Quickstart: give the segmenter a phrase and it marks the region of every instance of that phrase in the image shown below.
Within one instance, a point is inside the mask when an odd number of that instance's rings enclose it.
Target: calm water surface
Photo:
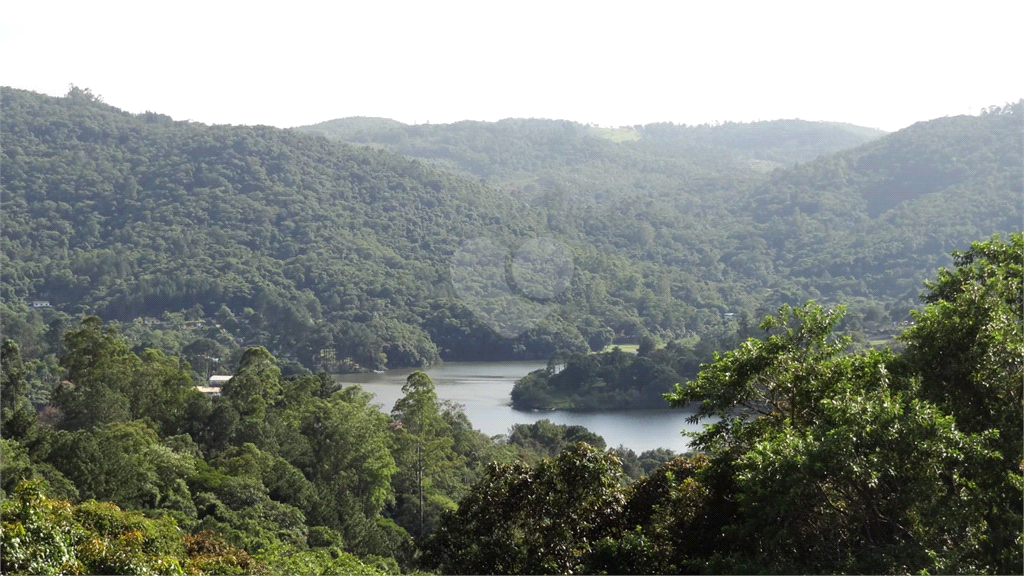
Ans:
[[[531,371],[546,367],[546,362],[487,362],[483,363],[447,363],[424,370],[433,381],[439,398],[462,404],[473,426],[490,436],[506,434],[511,426],[518,423],[530,423],[546,418],[557,424],[581,425],[602,436],[610,448],[622,444],[638,453],[661,446],[680,452],[687,450],[687,440],[679,433],[683,430],[698,431],[702,426],[686,424],[685,420],[693,411],[676,409],[581,413],[564,411],[528,412],[513,410],[510,406],[510,393],[515,381]],[[412,369],[402,370],[390,370],[382,374],[347,374],[334,377],[340,382],[347,384],[359,384],[365,390],[375,395],[375,401],[387,413],[402,395],[401,388]]]

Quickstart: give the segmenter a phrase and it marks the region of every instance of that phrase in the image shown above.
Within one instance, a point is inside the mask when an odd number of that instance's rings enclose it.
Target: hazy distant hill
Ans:
[[[593,128],[566,121],[509,119],[497,122],[461,122],[444,125],[395,125],[391,123],[344,119],[296,129],[352,143],[385,147],[401,154],[426,160],[445,170],[479,178],[518,197],[535,203],[553,195],[575,202],[589,202],[653,192],[675,193],[683,182],[693,185],[693,193],[707,189],[706,181],[718,181],[726,175],[735,180],[760,180],[761,174],[747,159],[729,151],[704,149],[696,153],[658,156],[630,144],[611,141]]]
[[[732,185],[748,181],[773,168],[850,148],[880,137],[885,132],[847,124],[785,120],[765,122],[691,126],[664,123],[615,129],[599,128],[561,120],[509,119],[496,122],[468,121],[436,125],[407,125],[380,118],[344,118],[295,129],[347,142],[383,146],[403,154],[436,162],[443,168],[484,178],[493,184],[522,193],[527,198],[533,198],[540,188],[564,189],[570,196],[587,200],[651,192],[672,194],[682,181],[701,193],[715,187],[707,181],[728,179]]]
[[[684,325],[705,304],[676,301],[654,292],[653,265],[600,250],[565,218],[541,205],[527,205],[473,179],[457,177],[387,151],[345,145],[310,135],[267,127],[211,126],[174,120],[158,113],[127,114],[77,89],[62,99],[7,88],[3,89],[2,253],[0,287],[6,331],[23,316],[31,299],[48,300],[63,311],[126,321],[200,307],[210,316],[225,305],[239,342],[260,344],[312,366],[324,357],[349,358],[365,368],[413,365],[438,359],[543,358],[557,349],[586,349],[591,334],[608,330],[632,340],[650,332],[670,334],[695,333],[723,322],[716,308],[704,311],[705,321]],[[451,258],[462,242],[481,237],[515,248],[526,239],[551,235],[573,251],[577,273],[555,314],[518,339],[500,338],[469,310],[466,294],[454,294],[450,281]]]
[[[662,147],[666,148],[673,144],[694,147],[719,147],[743,153],[757,159],[787,164],[805,161],[824,155],[855,147],[886,135],[886,131],[838,122],[814,122],[795,119],[745,123],[727,122],[722,124],[693,126],[666,124],[651,124],[634,128],[642,135],[642,140],[648,143],[647,149],[656,153]]]
[[[396,120],[378,117],[349,117],[322,122],[316,125],[318,133],[340,140],[346,140],[354,138],[360,138],[362,134],[372,134],[402,131],[406,125]]]

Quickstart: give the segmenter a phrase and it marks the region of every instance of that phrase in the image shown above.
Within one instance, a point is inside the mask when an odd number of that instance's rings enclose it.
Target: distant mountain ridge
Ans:
[[[789,120],[692,126],[664,123],[615,129],[599,128],[563,120],[509,118],[495,122],[462,121],[450,124],[407,125],[389,119],[353,117],[293,128],[349,143],[382,146],[401,154],[430,161],[442,169],[483,178],[493,185],[519,193],[521,198],[533,199],[538,188],[562,187],[571,198],[598,199],[606,195],[600,183],[608,182],[610,167],[620,173],[637,173],[636,177],[613,182],[617,196],[666,186],[661,175],[676,181],[701,181],[725,178],[736,180],[758,179],[764,171],[853,147],[885,135],[883,131],[840,123]]]

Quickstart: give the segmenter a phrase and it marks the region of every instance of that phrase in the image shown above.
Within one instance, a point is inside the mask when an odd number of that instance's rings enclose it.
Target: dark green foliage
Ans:
[[[979,543],[983,566],[994,566],[997,572],[1018,572],[1024,564],[1020,556],[1022,512],[1020,506],[1006,505],[1021,498],[1024,445],[1021,422],[1022,392],[1021,382],[1024,377],[1024,338],[1022,334],[1024,297],[1024,234],[1017,233],[1004,240],[997,238],[973,244],[970,250],[953,255],[957,266],[954,270],[941,270],[924,297],[927,307],[916,318],[917,323],[900,338],[907,348],[902,357],[905,369],[921,378],[920,395],[954,417],[958,429],[982,436],[995,458],[968,471],[965,476],[982,490],[988,504],[984,517],[988,527],[987,535]]]
[[[369,396],[355,388],[339,390],[326,374],[282,377],[275,359],[263,348],[247,349],[223,394],[212,401],[194,390],[177,360],[150,349],[140,357],[130,350],[125,341],[95,318],[87,318],[80,330],[69,331],[65,341],[68,353],[61,359],[69,378],[55,397],[74,418],[58,420],[61,430],[37,425],[22,443],[4,438],[0,461],[5,502],[20,480],[43,481],[49,495],[73,500],[96,499],[143,512],[194,534],[184,544],[195,557],[194,570],[247,573],[253,570],[287,571],[301,565],[322,573],[355,567],[368,573],[397,572],[396,559],[409,566],[414,546],[405,530],[379,515],[391,497],[390,479],[395,470],[387,424],[390,419],[371,405]],[[96,389],[119,400],[120,411],[89,410],[88,400],[97,398]],[[5,357],[10,389],[17,389],[16,347],[9,343]],[[98,572],[137,570],[108,563]],[[79,562],[91,553],[76,543]],[[259,554],[259,564],[252,561],[242,550]],[[184,568],[190,561],[178,556],[172,561]],[[353,553],[371,559],[365,566]],[[321,527],[311,537],[310,526]],[[95,562],[113,561],[105,556]]]
[[[785,306],[762,323],[763,337],[749,339],[704,367],[696,377],[666,396],[676,406],[700,401],[694,419],[715,418],[693,441],[705,454],[669,461],[623,489],[618,460],[612,460],[603,488],[591,488],[609,499],[591,504],[605,513],[596,523],[556,496],[562,488],[538,481],[575,457],[568,451],[531,469],[523,464],[496,467],[441,523],[423,558],[428,566],[450,573],[1019,573],[1024,565],[1020,529],[1022,503],[1021,416],[1022,343],[1021,288],[1024,236],[1016,232],[1005,241],[995,237],[956,257],[957,270],[941,272],[924,297],[927,306],[903,337],[905,351],[850,349],[851,339],[833,334],[844,312],[815,305]],[[628,469],[637,469],[641,457],[619,448]],[[596,358],[573,367],[584,374],[596,370]],[[571,521],[584,532],[563,529]]]
[[[424,559],[426,565],[446,574],[512,574],[573,573],[585,571],[585,561],[592,545],[606,529],[606,523],[617,515],[623,504],[619,483],[620,469],[614,456],[580,443],[553,459],[543,461],[533,470],[523,464],[493,465],[485,477],[460,504],[457,511],[447,513],[429,543]]]
[[[516,449],[522,461],[533,464],[544,458],[552,458],[579,442],[585,443],[599,450],[604,450],[606,446],[605,439],[581,426],[575,425],[554,424],[549,419],[543,419],[531,424],[516,424],[510,430],[507,441],[509,445]]]
[[[609,352],[594,354],[574,354],[560,361],[561,370],[556,372],[551,362],[548,369],[536,371],[516,382],[511,394],[513,407],[524,410],[535,409],[568,408],[578,410],[616,410],[642,408],[662,408],[666,406],[663,396],[681,379],[665,358],[657,362],[648,357],[652,350],[645,350],[645,356],[630,354],[616,348]]]
[[[93,315],[83,320],[81,329],[68,332],[63,341],[68,353],[61,358],[61,365],[66,371],[67,378],[53,392],[53,405],[61,411],[60,428],[67,430],[78,430],[111,423],[147,418],[156,423],[166,434],[180,430],[186,407],[191,398],[199,394],[193,387],[187,366],[157,350],[148,349],[143,351],[141,357],[132,352],[112,327],[104,328],[101,320]]]
[[[700,573],[702,560],[713,553],[712,544],[724,518],[709,503],[709,491],[698,479],[698,475],[708,464],[704,457],[691,459],[681,458],[670,460],[633,484],[625,491],[626,501],[620,516],[616,518],[615,529],[598,541],[588,562],[589,573],[619,574],[672,573]]]
[[[5,438],[22,439],[28,434],[35,421],[35,412],[28,398],[28,385],[26,369],[22,361],[19,346],[12,340],[7,339],[3,341],[0,351],[0,436]]]
[[[599,352],[603,350],[613,342],[614,336],[614,331],[607,327],[593,330],[587,338],[588,345],[593,352]]]
[[[1021,568],[1021,422],[1021,263],[1024,253],[1020,233],[1004,242],[994,238],[957,257],[958,269],[941,273],[924,298],[928,306],[902,338],[907,350],[898,357],[890,351],[847,352],[846,341],[830,335],[840,316],[812,305],[794,309],[784,307],[761,325],[769,334],[722,356],[668,398],[676,405],[701,400],[695,419],[713,415],[720,419],[695,436],[695,445],[709,452],[710,465],[700,478],[711,491],[709,501],[725,504],[723,538],[715,544],[710,571],[867,572],[1017,573]]]
[[[301,128],[347,142],[372,143],[482,178],[544,210],[550,232],[585,238],[585,253],[577,255],[577,267],[585,270],[571,294],[585,298],[590,311],[601,310],[602,323],[637,340],[649,331],[668,340],[697,334],[717,337],[724,327],[722,312],[762,317],[784,303],[798,304],[808,300],[849,304],[851,315],[880,304],[890,319],[877,315],[857,330],[880,330],[890,322],[908,320],[920,282],[948,260],[948,252],[977,238],[1018,229],[1022,220],[1021,105],[1018,101],[978,117],[961,116],[920,123],[890,135],[852,126],[794,120],[708,126],[647,125],[629,130],[636,140],[616,143],[603,139],[601,131],[563,121],[523,120],[408,126],[376,119],[341,119]],[[615,299],[636,304],[642,330],[605,308]],[[615,256],[628,256],[629,265]]]
[[[649,475],[666,463],[679,457],[674,451],[666,448],[658,448],[645,451],[638,455],[633,450],[621,445],[612,450],[620,460],[624,474],[633,480]]]
[[[222,326],[239,339],[292,355],[312,368],[350,359],[364,369],[436,362],[437,350],[420,328],[417,314],[426,315],[454,247],[464,238],[480,235],[496,216],[505,221],[492,235],[507,236],[513,227],[523,233],[538,229],[529,215],[495,194],[483,193],[479,185],[451,177],[389,154],[334,145],[321,139],[269,128],[208,127],[183,122],[154,124],[93,101],[51,98],[4,88],[3,257],[5,303],[44,296],[68,311],[95,311],[107,318],[125,321],[182,310],[213,312],[228,307]],[[54,262],[44,270],[34,265],[44,259]]]
[[[122,507],[133,509],[165,509],[171,511],[184,522],[195,518],[196,513],[186,481],[195,471],[195,456],[177,452],[161,444],[156,433],[140,421],[126,423],[111,423],[93,430],[59,431],[49,438],[44,461],[52,465],[75,484],[81,497],[113,502]]]
[[[967,431],[1002,430],[1007,453],[1016,453],[1021,441],[1021,431],[1015,425],[1020,415],[1016,408],[1022,401],[1020,382],[1024,355],[1021,319],[1024,302],[1024,236],[1017,232],[1005,242],[998,239],[975,243],[969,251],[955,253],[955,270],[940,270],[937,280],[928,283],[929,292],[923,298],[928,307],[916,316],[917,324],[899,338],[907,344],[904,358],[911,367],[922,374],[922,395],[956,417],[959,425]]]

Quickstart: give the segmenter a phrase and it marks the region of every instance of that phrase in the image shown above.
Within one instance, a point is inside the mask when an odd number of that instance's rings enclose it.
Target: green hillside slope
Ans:
[[[368,367],[381,367],[380,350],[394,344],[392,363],[436,360],[436,351],[419,325],[445,281],[450,255],[462,240],[483,234],[500,239],[539,231],[538,219],[527,210],[471,181],[457,178],[389,153],[348,147],[318,138],[266,127],[208,126],[177,121],[155,114],[133,116],[90,99],[84,92],[68,98],[52,98],[6,88],[3,93],[3,297],[6,304],[44,298],[72,313],[94,313],[123,322],[202,304],[210,314],[223,304],[239,315],[247,308],[253,309],[245,339],[312,360],[316,349],[338,345],[340,354],[361,358]]]
[[[983,116],[928,121],[850,149],[765,175],[755,163],[822,146],[838,146],[874,135],[858,128],[793,121],[711,127],[644,126],[642,138],[616,143],[579,124],[534,120],[412,127],[377,119],[348,119],[327,125],[374,146],[351,146],[297,130],[177,122],[158,113],[127,114],[75,88],[64,99],[4,88],[2,94],[2,296],[4,331],[35,334],[21,341],[27,352],[64,316],[94,313],[120,322],[138,343],[196,352],[192,362],[240,354],[241,346],[260,344],[307,367],[337,370],[419,365],[445,359],[547,358],[553,351],[600,349],[608,338],[635,343],[646,336],[726,347],[757,317],[781,303],[815,299],[852,305],[845,329],[866,330],[906,319],[922,284],[957,246],[1021,227],[1021,104],[993,110]],[[550,263],[514,253],[543,240],[570,257],[564,287],[538,298],[531,287],[553,278]],[[499,251],[465,265],[466,247],[482,238]],[[430,151],[429,160],[409,159],[384,148]],[[58,311],[28,309],[32,300],[49,300]],[[518,325],[515,314],[536,309],[544,314]],[[765,133],[788,135],[766,149]]]

